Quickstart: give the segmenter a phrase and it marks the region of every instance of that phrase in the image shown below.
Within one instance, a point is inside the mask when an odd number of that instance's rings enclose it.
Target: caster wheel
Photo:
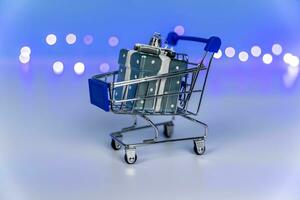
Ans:
[[[193,148],[195,153],[198,155],[202,155],[204,154],[206,149],[205,147],[204,140],[197,140],[195,141],[194,142],[194,148]]]
[[[205,147],[201,147],[201,148],[199,151],[198,149],[195,145],[194,147],[194,152],[198,155],[203,155],[205,152],[206,148]]]
[[[124,158],[126,163],[129,164],[133,164],[135,163],[137,159],[136,150],[135,148],[126,147],[125,150],[125,154]]]
[[[165,137],[167,138],[171,138],[173,134],[174,130],[174,126],[173,122],[169,122],[171,123],[164,124],[164,131],[163,132]]]
[[[128,156],[126,153],[124,157],[126,163],[129,164],[134,164],[137,160],[137,155],[135,154],[134,156],[130,155],[132,156]]]
[[[111,143],[111,147],[115,150],[120,150],[122,146],[117,142],[113,139],[112,139]]]

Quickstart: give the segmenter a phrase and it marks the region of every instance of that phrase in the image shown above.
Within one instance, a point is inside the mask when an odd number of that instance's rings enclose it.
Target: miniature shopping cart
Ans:
[[[151,41],[153,48],[146,45],[137,45],[136,50],[144,49],[140,59],[146,59],[146,56],[161,55],[169,57],[177,62],[189,63],[187,68],[180,70],[178,66],[174,67],[175,71],[169,71],[166,73],[160,73],[148,76],[141,76],[139,72],[134,78],[125,80],[120,78],[122,76],[122,69],[113,72],[97,75],[89,79],[89,90],[91,103],[108,112],[110,111],[117,114],[133,115],[134,121],[132,126],[124,128],[119,131],[110,134],[112,139],[111,145],[114,150],[120,150],[123,146],[125,149],[125,161],[129,164],[135,163],[137,159],[136,151],[136,147],[147,145],[171,142],[190,140],[194,141],[194,150],[197,155],[202,155],[205,151],[205,140],[208,130],[208,125],[194,118],[199,112],[207,79],[214,54],[219,51],[221,44],[221,40],[217,37],[211,37],[207,39],[185,36],[180,36],[173,32],[170,32],[166,40],[166,48],[159,48],[160,39],[155,36]],[[204,43],[204,53],[199,63],[193,63],[189,61],[187,54],[175,53],[170,47],[174,47],[179,40],[184,40]],[[175,116],[179,116],[184,118],[201,126],[204,131],[202,135],[194,137],[173,138],[174,122]],[[123,134],[130,132],[153,127],[155,134],[153,138],[134,143],[125,143],[123,140]],[[172,118],[166,122],[154,123],[153,118],[156,116],[167,116]],[[163,92],[167,89],[162,90],[162,86],[166,87],[166,80],[169,84],[170,89],[175,82],[179,85],[178,90]],[[145,120],[149,125],[137,126],[137,116]],[[137,60],[137,63],[144,62],[144,66],[155,64],[155,59],[148,63],[144,60]],[[159,139],[159,127],[162,126],[163,130],[164,139]],[[125,51],[124,56],[120,55],[119,61],[127,56]],[[157,109],[158,104],[162,104],[164,102],[164,107]],[[168,101],[175,101],[175,104],[168,103]],[[168,110],[166,105],[171,106]],[[142,95],[138,93],[145,91]],[[128,92],[133,89],[135,92]],[[150,87],[155,87],[155,91]],[[123,61],[128,64],[129,61]]]

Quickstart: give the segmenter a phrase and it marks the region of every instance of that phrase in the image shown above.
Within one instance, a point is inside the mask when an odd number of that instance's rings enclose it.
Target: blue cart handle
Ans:
[[[178,41],[181,40],[192,41],[204,43],[206,44],[204,50],[207,51],[211,52],[216,53],[218,52],[221,46],[221,39],[217,37],[214,36],[207,39],[197,37],[185,36],[180,36],[176,33],[174,32],[170,32],[167,37],[166,42],[169,45],[173,46],[177,45]]]

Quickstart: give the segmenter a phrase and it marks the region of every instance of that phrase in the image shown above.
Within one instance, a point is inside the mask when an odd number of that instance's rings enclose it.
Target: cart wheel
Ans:
[[[171,138],[173,134],[174,130],[174,126],[173,122],[169,122],[169,123],[164,124],[164,132],[163,132],[165,137],[167,138]]]
[[[195,153],[198,155],[202,155],[204,154],[206,149],[205,144],[205,143],[204,139],[196,139],[198,140],[194,140],[194,148],[193,148]]]
[[[137,156],[135,152],[135,148],[126,148],[125,150],[125,154],[124,158],[126,163],[129,164],[134,164],[137,160]]]
[[[111,141],[111,147],[115,150],[120,150],[122,146],[117,142],[113,139]]]

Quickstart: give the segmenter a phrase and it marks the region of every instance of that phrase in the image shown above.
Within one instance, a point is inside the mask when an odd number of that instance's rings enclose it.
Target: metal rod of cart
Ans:
[[[111,145],[114,150],[120,150],[123,146],[125,150],[124,160],[129,164],[134,164],[137,159],[136,148],[142,146],[154,144],[191,140],[194,142],[194,150],[197,155],[202,155],[205,151],[205,140],[208,133],[208,125],[194,118],[199,112],[207,80],[214,54],[219,51],[221,44],[221,40],[217,37],[212,37],[206,39],[195,37],[180,36],[173,32],[167,36],[166,42],[168,46],[175,46],[179,40],[185,40],[203,43],[205,44],[203,55],[199,63],[193,63],[189,62],[189,67],[185,70],[169,73],[123,81],[118,82],[118,71],[97,75],[89,79],[89,86],[91,103],[101,108],[106,111],[110,111],[116,114],[133,115],[133,122],[132,126],[124,128],[119,131],[111,133]],[[173,139],[174,123],[175,116],[179,116],[192,122],[203,128],[203,134],[193,137],[186,137]],[[174,96],[178,97],[178,103],[175,110],[171,112],[164,110],[160,110],[134,109],[134,106],[127,106],[129,101],[133,105],[140,101],[146,101],[149,99],[154,99],[154,108],[158,102],[160,98]],[[154,81],[158,83],[158,88],[155,94],[150,95],[130,97],[124,95],[121,99],[116,99],[115,94],[118,88],[122,88],[126,91],[131,87],[141,84],[147,84],[149,87],[149,83]],[[147,129],[148,128],[154,128],[154,136],[150,139],[146,139],[136,143],[125,143],[123,140],[124,134],[139,130]],[[162,81],[174,77],[180,77],[181,83],[180,91],[167,93],[162,94],[158,92]],[[154,123],[152,117],[156,116],[170,116],[170,120],[158,123]],[[137,119],[139,117],[146,121],[148,125],[138,126]],[[159,127],[163,125],[163,131],[164,139],[159,139]],[[196,104],[191,105],[191,98],[196,98]],[[184,57],[187,55],[177,54],[177,57]],[[199,80],[199,73],[203,78]]]

